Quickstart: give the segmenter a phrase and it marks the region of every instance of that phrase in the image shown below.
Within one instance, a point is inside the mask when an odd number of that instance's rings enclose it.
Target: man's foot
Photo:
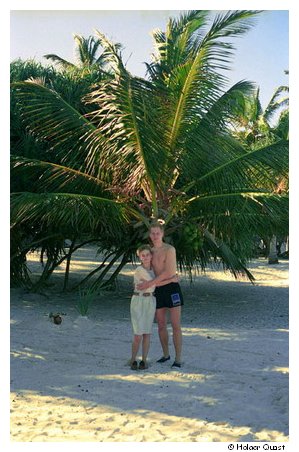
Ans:
[[[138,366],[137,365],[137,361],[133,361],[131,364],[131,366],[130,366],[132,370],[137,370]]]
[[[144,370],[148,368],[148,366],[146,362],[142,360],[141,362],[140,360],[139,366],[139,370]]]
[[[156,361],[159,363],[163,363],[169,360],[170,360],[170,356],[166,357],[163,356],[163,357]]]
[[[176,367],[181,368],[181,363],[180,363],[176,361],[174,361],[171,367]]]

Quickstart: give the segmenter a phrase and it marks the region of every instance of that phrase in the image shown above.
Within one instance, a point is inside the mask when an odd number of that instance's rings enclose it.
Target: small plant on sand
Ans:
[[[79,300],[76,305],[77,310],[81,316],[87,316],[88,312],[89,312],[90,306],[94,300],[95,296],[97,295],[96,291],[92,288],[80,288],[79,291]]]

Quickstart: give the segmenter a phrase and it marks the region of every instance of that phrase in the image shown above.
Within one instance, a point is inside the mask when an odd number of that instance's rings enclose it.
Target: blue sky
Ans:
[[[43,55],[49,53],[55,53],[68,60],[74,61],[74,46],[73,33],[81,34],[86,37],[94,33],[95,28],[104,33],[112,40],[122,43],[125,48],[123,54],[129,70],[134,74],[143,76],[145,72],[144,60],[149,62],[153,48],[150,33],[152,29],[157,28],[165,29],[168,18],[178,14],[180,10],[51,10],[13,10],[10,15],[11,51],[11,59],[20,58],[24,59],[33,58],[48,64]],[[262,13],[256,18],[256,22],[252,29],[240,38],[234,40],[236,50],[229,76],[231,83],[244,79],[253,81],[260,86],[260,96],[263,107],[268,103],[275,89],[282,84],[288,84],[288,77],[284,74],[284,70],[289,68],[288,29],[288,23],[289,15],[287,10],[270,10]]]

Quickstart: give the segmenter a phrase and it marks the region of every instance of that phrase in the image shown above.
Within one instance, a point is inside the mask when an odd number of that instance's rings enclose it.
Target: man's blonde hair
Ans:
[[[162,231],[164,232],[164,223],[160,222],[158,220],[153,222],[150,225],[148,230],[151,231],[152,228],[158,228]]]

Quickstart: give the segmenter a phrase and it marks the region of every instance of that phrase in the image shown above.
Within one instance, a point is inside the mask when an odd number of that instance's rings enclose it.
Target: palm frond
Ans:
[[[289,93],[289,87],[284,85],[280,86],[279,86],[275,91],[271,99],[270,100],[269,105],[275,104],[277,100],[279,100],[280,97],[282,93]]]
[[[195,32],[204,27],[207,21],[208,11],[201,11],[196,10],[183,13],[177,18],[170,18],[168,23],[166,32],[156,29],[152,31],[156,53],[152,55],[153,63],[147,66],[149,73],[153,79],[161,77],[161,76],[168,77],[175,68],[184,64],[189,58],[189,53],[192,48]]]
[[[222,235],[231,238],[239,236],[248,236],[249,231],[253,234],[262,236],[266,233],[277,233],[282,230],[287,232],[288,224],[288,195],[256,190],[251,192],[243,190],[235,193],[208,194],[192,198],[187,202],[188,210],[192,218],[197,219],[200,223]]]
[[[91,175],[99,175],[100,171],[99,164],[99,160],[104,139],[99,130],[81,114],[77,111],[56,92],[48,88],[38,84],[30,82],[13,83],[14,94],[19,104],[21,115],[25,123],[33,135],[39,140],[48,144],[50,148],[61,156],[61,162],[79,169],[82,168]]]
[[[121,51],[123,46],[119,43],[114,43],[108,39],[105,35],[98,30],[95,30],[99,43],[102,47],[104,49],[102,55],[103,59],[116,73],[124,71],[125,69],[122,59]]]
[[[214,20],[211,28],[210,33],[214,38],[225,37],[235,37],[242,34],[246,32],[254,25],[256,16],[262,12],[261,10],[238,10],[234,11],[228,11],[224,13],[217,14]]]
[[[75,66],[74,64],[70,62],[55,54],[45,54],[47,55],[43,55],[43,57],[57,64],[63,68],[69,69],[70,68],[74,68]]]
[[[208,111],[221,95],[225,80],[224,76],[222,76],[214,70],[217,63],[217,68],[226,68],[230,60],[232,45],[228,42],[220,39],[238,35],[244,33],[252,24],[252,18],[259,12],[253,11],[228,12],[225,16],[218,15],[215,19],[208,33],[194,45],[192,50],[188,52],[189,57],[187,61],[174,69],[173,73],[168,76],[168,86],[173,92],[173,97],[174,101],[169,113],[170,118],[169,123],[169,145],[170,149],[174,150],[179,140],[181,129],[186,127],[195,116],[201,118]]]
[[[38,223],[42,229],[54,232],[58,231],[67,237],[73,234],[97,234],[100,242],[101,236],[106,237],[113,233],[113,237],[120,235],[123,229],[124,221],[127,221],[127,214],[123,205],[112,200],[101,198],[97,196],[92,196],[79,194],[61,193],[35,193],[23,192],[21,193],[13,193],[11,197],[11,221],[12,227],[18,225],[27,223],[32,224]]]
[[[102,65],[104,62],[102,55],[98,57],[96,55],[100,46],[100,41],[91,36],[86,38],[81,35],[75,34],[74,39],[77,45],[76,50],[77,59],[79,65],[84,66],[90,67],[95,64]]]
[[[31,186],[31,191],[43,193],[44,192],[58,192],[75,193],[96,196],[103,196],[104,193],[107,198],[112,198],[107,188],[107,181],[104,181],[85,173],[72,168],[50,162],[14,156],[11,159],[12,175],[12,179],[23,177],[26,179],[27,185]]]
[[[289,140],[289,110],[287,109],[288,110],[283,110],[280,114],[277,126],[273,129],[274,134],[280,138],[285,140]]]
[[[214,133],[217,133],[217,129],[221,134],[230,132],[234,124],[235,118],[242,114],[243,114],[248,96],[252,95],[255,89],[254,83],[245,80],[241,80],[232,86],[219,97],[207,112],[200,123],[200,128],[206,128],[206,127],[214,129]]]
[[[201,194],[208,192],[215,193],[230,192],[237,188],[242,189],[252,189],[255,187],[265,187],[275,189],[278,176],[288,177],[288,142],[284,140],[247,152],[233,140],[226,136],[226,143],[228,147],[228,152],[222,154],[222,164],[220,158],[217,163],[210,171],[202,172],[201,158],[197,162],[193,157],[189,162],[185,162],[186,166],[184,172],[188,168],[192,169],[192,182],[181,189],[186,192],[194,192]],[[213,154],[217,156],[217,147],[215,146]],[[222,138],[222,146],[226,145]],[[205,155],[200,157],[205,161]]]
[[[289,97],[287,96],[281,97],[281,93],[289,92],[289,87],[287,86],[279,86],[275,91],[270,101],[265,110],[264,115],[267,121],[270,121],[275,113],[276,113],[278,109],[285,108],[289,107]]]
[[[95,103],[100,107],[90,115],[99,122],[101,129],[106,135],[107,140],[105,161],[114,171],[115,182],[125,187],[129,192],[134,193],[142,187],[147,197],[152,201],[154,210],[156,211],[156,189],[161,171],[161,165],[165,153],[161,141],[163,125],[160,120],[159,110],[153,101],[155,93],[148,81],[137,77],[133,77],[124,67],[120,54],[112,43],[102,36],[102,44],[105,49],[106,58],[118,65],[115,69],[117,76],[114,80],[104,84],[89,96],[90,102]]]
[[[240,258],[235,255],[230,248],[224,241],[216,238],[215,235],[206,229],[204,232],[204,236],[209,246],[216,256],[219,256],[223,264],[224,268],[229,270],[236,278],[241,275],[242,276],[247,276],[252,283],[255,279],[251,272],[246,268],[244,264],[240,259]]]

